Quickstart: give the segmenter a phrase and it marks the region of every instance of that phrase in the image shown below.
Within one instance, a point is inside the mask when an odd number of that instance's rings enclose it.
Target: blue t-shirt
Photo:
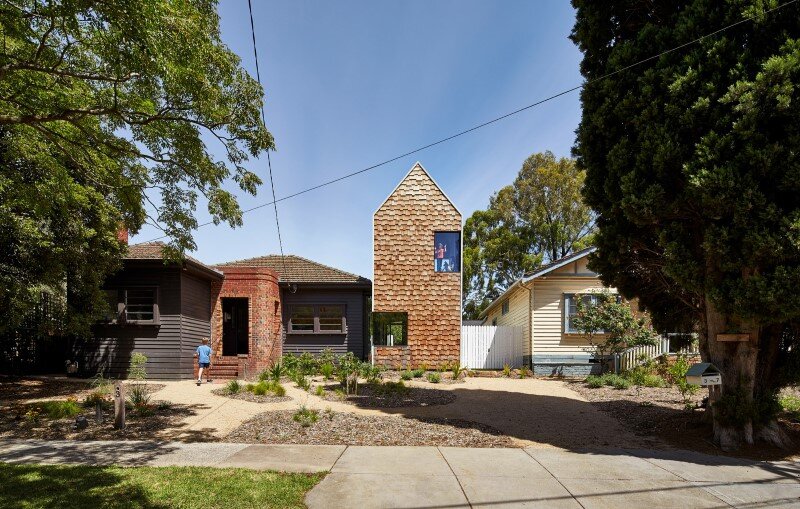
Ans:
[[[199,363],[210,363],[210,359],[211,349],[208,345],[201,345],[197,348],[198,360]]]

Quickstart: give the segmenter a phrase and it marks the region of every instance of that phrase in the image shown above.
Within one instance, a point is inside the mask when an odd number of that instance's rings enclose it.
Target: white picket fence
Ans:
[[[626,371],[636,366],[641,364],[646,360],[653,359],[665,354],[670,353],[670,343],[669,334],[667,337],[663,337],[657,344],[653,345],[632,347],[615,356],[615,371],[618,373]],[[694,342],[690,345],[684,347],[675,353],[686,355],[695,355],[699,353]]]
[[[523,363],[523,358],[526,350],[525,339],[522,327],[501,326],[462,326],[461,333],[460,364],[470,369],[502,369],[506,364],[513,368],[520,367]]]

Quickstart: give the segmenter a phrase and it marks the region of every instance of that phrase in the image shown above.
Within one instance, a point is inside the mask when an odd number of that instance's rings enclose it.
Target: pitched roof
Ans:
[[[591,246],[577,251],[538,268],[531,273],[524,276],[516,281],[486,307],[480,314],[481,318],[487,316],[489,311],[497,306],[499,302],[503,301],[508,295],[518,287],[534,279],[545,275],[557,269],[586,256],[597,250],[596,246]]]
[[[160,260],[164,258],[164,253],[165,243],[157,241],[129,245],[127,252],[123,258],[125,260]],[[192,257],[184,255],[185,261],[205,271],[209,271],[221,276],[222,273]]]
[[[387,196],[376,210],[373,216],[377,214],[389,200],[397,191],[414,171],[419,168],[424,174],[433,184],[456,211],[460,215],[462,214],[458,208],[432,176],[418,160],[398,183],[389,195]]]
[[[216,267],[264,267],[274,270],[279,276],[280,282],[287,283],[345,284],[371,285],[369,279],[338,269],[295,255],[285,255],[285,268],[281,255],[267,255],[246,259],[217,264]]]

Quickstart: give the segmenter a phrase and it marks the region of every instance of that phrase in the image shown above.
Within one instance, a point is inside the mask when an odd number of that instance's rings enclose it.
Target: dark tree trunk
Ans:
[[[779,347],[780,327],[749,327],[719,312],[710,300],[706,297],[705,308],[705,340],[700,351],[704,360],[713,363],[722,372],[722,385],[716,390],[710,390],[709,404],[713,419],[714,441],[724,450],[734,450],[744,443],[752,445],[757,438],[782,447],[787,445],[787,439],[780,430],[774,417],[766,416],[760,419],[758,402],[765,401],[774,394],[777,384],[775,369]],[[734,325],[739,331],[751,334],[749,341],[717,341],[717,334],[728,332]]]

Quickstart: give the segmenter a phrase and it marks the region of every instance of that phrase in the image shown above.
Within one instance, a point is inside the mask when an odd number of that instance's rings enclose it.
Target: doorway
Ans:
[[[222,298],[223,328],[222,326],[223,356],[228,356],[245,355],[249,353],[249,321],[248,298]]]

